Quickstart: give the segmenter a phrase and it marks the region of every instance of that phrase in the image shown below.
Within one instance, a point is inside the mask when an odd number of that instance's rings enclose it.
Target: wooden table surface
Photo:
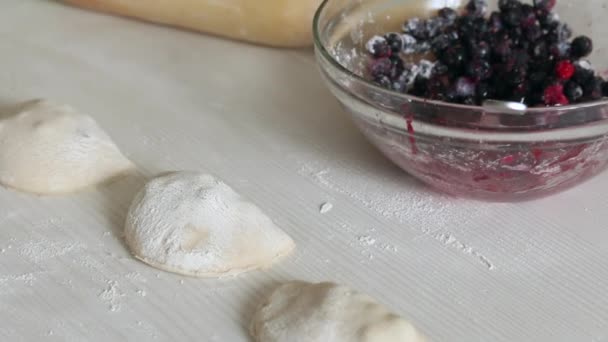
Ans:
[[[92,191],[62,197],[37,197],[0,188],[0,341],[250,341],[246,330],[254,307],[273,286],[285,280],[337,281],[367,292],[411,320],[435,341],[608,341],[608,173],[570,191],[542,200],[517,204],[489,204],[446,197],[429,191],[388,162],[364,139],[321,82],[310,51],[286,51],[261,48],[71,8],[52,1],[2,0],[0,15],[0,106],[5,108],[23,100],[40,97],[68,103],[96,118],[140,169],[142,174]],[[126,210],[134,194],[150,176],[169,170],[200,170],[216,174],[265,210],[298,244],[296,253],[271,269],[228,279],[194,279],[156,270],[132,259],[121,237]],[[319,207],[328,201],[334,209],[322,214]]]

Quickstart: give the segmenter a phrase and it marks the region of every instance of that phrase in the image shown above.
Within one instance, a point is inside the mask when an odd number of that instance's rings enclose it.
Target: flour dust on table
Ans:
[[[193,172],[178,172],[152,179],[134,199],[128,214],[125,231],[126,241],[132,252],[137,258],[159,269],[186,275],[202,277],[232,276],[246,271],[269,266],[282,257],[290,253],[295,247],[293,240],[279,228],[256,206],[242,197],[226,184],[210,175]]]
[[[423,342],[427,339],[408,321],[395,314],[369,296],[344,286],[332,283],[324,283],[314,284],[298,281],[282,284],[260,305],[251,322],[250,331],[257,342],[419,342]]]
[[[45,100],[34,100],[22,104],[15,114],[0,121],[0,184],[19,190],[39,194],[59,194],[73,192],[105,182],[135,170],[134,166],[120,151],[108,135],[92,118],[79,112],[67,105],[57,105]]]

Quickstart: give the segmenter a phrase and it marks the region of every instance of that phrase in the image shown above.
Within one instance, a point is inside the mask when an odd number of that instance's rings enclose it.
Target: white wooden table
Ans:
[[[518,204],[488,204],[445,197],[429,191],[388,162],[367,143],[322,84],[310,51],[283,51],[256,47],[79,10],[50,1],[0,0],[0,107],[42,96],[71,104],[95,117],[144,174],[97,190],[64,197],[36,197],[0,188],[0,341],[250,341],[246,329],[255,304],[279,282],[293,279],[338,281],[365,291],[412,320],[435,341],[608,341],[608,173],[570,191],[544,200]],[[155,270],[131,258],[120,237],[129,201],[146,178],[167,170],[201,170],[216,174],[259,205],[298,242],[297,253],[272,269],[223,280],[193,279]],[[319,206],[330,201],[334,209],[321,215]]]

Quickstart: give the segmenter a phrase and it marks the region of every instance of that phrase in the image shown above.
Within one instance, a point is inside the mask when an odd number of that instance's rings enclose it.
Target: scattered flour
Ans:
[[[374,246],[372,245],[376,244],[376,239],[368,235],[364,235],[366,236],[361,236],[358,238],[359,242],[363,244],[369,246]]]
[[[321,205],[319,210],[321,214],[325,214],[329,212],[333,209],[333,204],[329,202],[326,202]]]
[[[319,156],[311,156],[307,159],[317,161],[304,163],[301,155],[296,159],[300,166],[299,173],[313,180],[325,188],[347,196],[373,211],[388,219],[394,220],[420,232],[425,236],[430,237],[465,254],[476,258],[479,263],[491,270],[496,268],[495,264],[473,247],[466,243],[460,241],[449,231],[457,227],[465,227],[477,215],[484,212],[483,207],[487,204],[476,202],[455,201],[451,198],[437,194],[430,195],[424,190],[419,189],[414,186],[408,187],[407,192],[400,191],[403,187],[403,174],[397,174],[383,177],[372,170],[365,170],[355,165],[350,165],[348,160],[339,161],[331,160],[320,160]],[[454,240],[447,244],[441,239],[440,231],[450,236]],[[397,247],[387,244],[381,247],[386,250],[396,251]]]
[[[85,245],[78,243],[71,243],[58,241],[44,240],[39,240],[37,241],[29,241],[21,246],[19,252],[21,256],[37,264],[76,251],[84,249]]]
[[[120,288],[118,282],[114,280],[108,280],[106,288],[100,293],[98,297],[105,303],[109,306],[109,311],[113,312],[117,312],[121,310],[122,303],[121,302],[121,298],[125,296],[125,295]]]

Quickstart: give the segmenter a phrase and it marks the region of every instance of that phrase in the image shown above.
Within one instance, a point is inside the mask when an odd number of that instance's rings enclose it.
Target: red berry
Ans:
[[[556,105],[565,105],[569,104],[568,98],[564,95],[563,88],[563,84],[554,84],[547,87],[544,92],[544,103],[551,106]]]
[[[567,80],[571,78],[574,74],[576,70],[574,65],[568,60],[565,60],[558,62],[556,66],[556,73],[559,79],[563,80]]]

